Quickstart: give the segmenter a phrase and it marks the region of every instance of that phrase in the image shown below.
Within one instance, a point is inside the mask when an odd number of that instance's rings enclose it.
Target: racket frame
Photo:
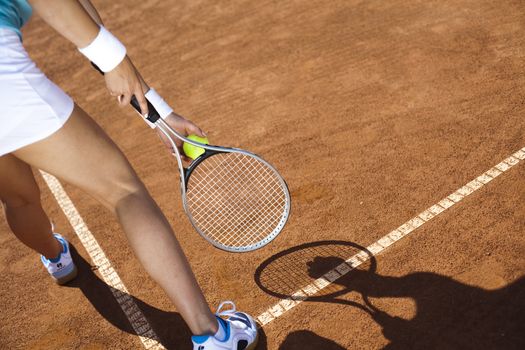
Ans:
[[[288,187],[285,181],[275,168],[269,163],[255,154],[241,149],[203,144],[189,139],[181,135],[167,124],[162,118],[158,118],[155,123],[160,132],[164,134],[169,141],[175,153],[174,154],[178,164],[180,175],[181,196],[185,212],[195,230],[206,240],[214,246],[220,249],[231,252],[246,252],[258,249],[270,243],[283,229],[289,217],[291,208],[291,198]],[[233,247],[222,244],[212,239],[201,230],[195,221],[188,207],[186,195],[187,185],[191,176],[191,172],[204,160],[218,153],[239,153],[254,158],[269,168],[276,176],[283,191],[286,198],[283,214],[278,224],[270,234],[254,244],[247,246]],[[204,153],[190,163],[189,168],[184,168],[180,152],[171,135],[175,136],[180,140],[201,148],[206,149]]]
[[[147,100],[148,106],[148,114],[146,117],[142,116],[140,106],[134,95],[130,103],[141,117],[146,119],[150,122],[155,124],[159,131],[166,136],[172,146],[179,169],[180,177],[181,196],[184,210],[194,228],[204,239],[217,248],[230,252],[249,252],[260,248],[271,242],[283,229],[289,217],[291,208],[291,198],[288,187],[285,181],[276,169],[269,163],[262,158],[255,154],[238,148],[224,147],[205,144],[186,138],[177,132],[162,119],[154,107]],[[187,204],[187,187],[192,171],[204,160],[218,153],[239,153],[253,158],[267,166],[276,176],[283,190],[286,199],[283,214],[278,224],[270,234],[254,244],[246,246],[235,247],[222,244],[212,239],[199,228],[192,215]],[[180,152],[173,139],[173,136],[186,143],[205,149],[204,153],[190,163],[189,167],[186,169],[183,164]]]

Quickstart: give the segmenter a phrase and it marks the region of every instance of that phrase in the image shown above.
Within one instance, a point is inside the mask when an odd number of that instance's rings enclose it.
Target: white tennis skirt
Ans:
[[[0,156],[10,153],[18,149],[48,137],[62,127],[72,113],[74,104],[72,99],[41,72],[30,58],[24,48],[18,35],[12,30],[0,28]]]

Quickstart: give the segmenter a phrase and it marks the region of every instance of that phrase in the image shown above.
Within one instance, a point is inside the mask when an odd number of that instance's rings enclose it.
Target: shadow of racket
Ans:
[[[281,299],[288,299],[315,302],[326,302],[340,304],[357,308],[367,313],[375,320],[387,315],[372,305],[366,294],[366,288],[354,288],[351,279],[359,279],[363,275],[372,275],[376,273],[377,267],[377,261],[370,251],[364,247],[352,242],[333,240],[326,240],[307,243],[284,250],[272,256],[260,264],[254,275],[255,281],[259,288],[269,295]],[[363,302],[356,302],[342,297],[353,291],[360,293]]]

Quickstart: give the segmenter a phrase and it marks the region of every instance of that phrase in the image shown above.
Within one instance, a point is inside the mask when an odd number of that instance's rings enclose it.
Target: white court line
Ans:
[[[411,219],[366,248],[373,256],[377,255],[393,244],[409,234],[422,225],[462,200],[487,184],[495,178],[525,159],[525,147],[524,147],[484,173],[449,195],[437,203]],[[291,298],[282,299],[277,303],[266,310],[257,317],[258,322],[263,326],[273,321],[305,300],[310,296],[314,295],[368,260],[370,259],[370,254],[363,250],[349,258],[344,262],[310,284],[296,291]]]
[[[124,313],[146,349],[157,350],[165,349],[160,343],[158,336],[151,327],[149,323],[131,296],[117,273],[114,269],[100,246],[81,217],[76,208],[58,180],[53,176],[42,171],[41,174],[83,245],[91,258],[92,262],[96,265],[103,280],[107,284]]]

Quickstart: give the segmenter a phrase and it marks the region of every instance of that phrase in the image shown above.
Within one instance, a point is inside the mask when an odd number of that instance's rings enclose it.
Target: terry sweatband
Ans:
[[[77,49],[104,72],[108,72],[114,69],[126,56],[126,48],[120,41],[103,26],[100,26],[100,31],[96,37],[87,47]]]
[[[146,99],[148,100],[158,113],[161,118],[164,119],[173,112],[173,110],[156,91],[151,87],[145,95]],[[155,124],[150,122],[146,119],[145,119],[150,127],[155,128]]]

